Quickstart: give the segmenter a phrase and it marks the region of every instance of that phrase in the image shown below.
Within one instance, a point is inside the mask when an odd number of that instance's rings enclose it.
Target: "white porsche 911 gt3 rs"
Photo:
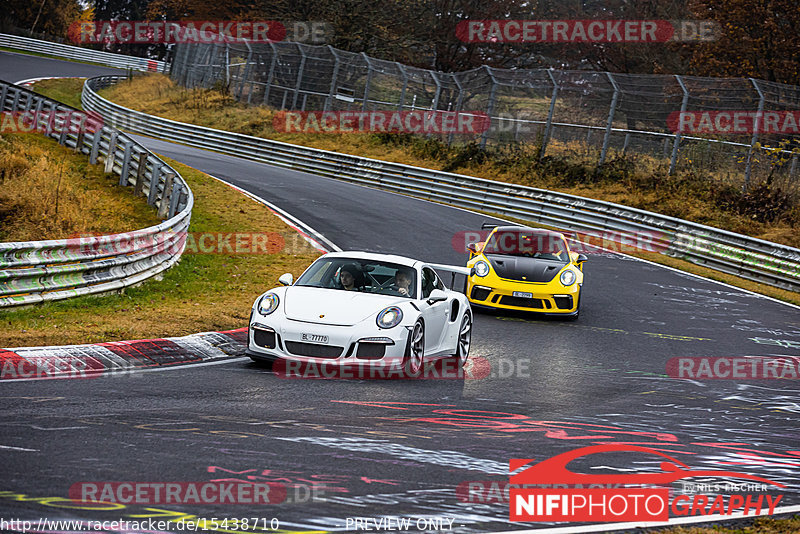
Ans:
[[[472,312],[466,296],[446,288],[431,265],[401,256],[356,252],[338,252],[320,256],[294,283],[291,274],[285,274],[278,279],[285,286],[269,290],[255,300],[249,323],[247,353],[253,360],[271,362],[278,360],[345,365],[352,364],[405,371],[409,376],[418,376],[424,362],[453,356],[459,368],[467,362],[471,340]]]

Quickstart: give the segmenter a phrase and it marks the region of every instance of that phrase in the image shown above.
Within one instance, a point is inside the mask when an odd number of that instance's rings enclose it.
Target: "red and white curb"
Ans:
[[[246,348],[247,338],[247,328],[235,330],[199,333],[181,337],[98,343],[94,344],[4,349],[0,348],[0,381],[9,381],[78,378],[93,378],[126,374],[139,371],[161,369],[179,365],[205,363],[215,361],[223,362],[243,355]]]

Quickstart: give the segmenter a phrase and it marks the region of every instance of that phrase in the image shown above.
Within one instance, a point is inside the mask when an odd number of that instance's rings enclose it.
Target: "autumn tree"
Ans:
[[[692,0],[691,7],[697,17],[715,20],[719,23],[721,31],[718,39],[696,47],[690,57],[692,74],[711,76],[751,77],[795,85],[800,84],[800,10],[797,0]]]

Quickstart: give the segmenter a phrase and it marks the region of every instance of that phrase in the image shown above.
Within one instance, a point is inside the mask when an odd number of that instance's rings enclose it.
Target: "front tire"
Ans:
[[[402,365],[403,371],[410,377],[417,377],[421,374],[424,357],[425,338],[424,326],[421,321],[417,321],[414,326],[409,336],[409,341],[407,345]]]

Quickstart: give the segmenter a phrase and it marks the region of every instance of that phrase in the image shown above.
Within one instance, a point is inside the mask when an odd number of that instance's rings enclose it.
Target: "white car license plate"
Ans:
[[[317,343],[327,344],[329,340],[329,336],[325,335],[313,334],[303,333],[301,336],[302,341]]]
[[[522,292],[514,291],[513,294],[514,297],[531,298],[532,298],[532,293],[526,292]]]

